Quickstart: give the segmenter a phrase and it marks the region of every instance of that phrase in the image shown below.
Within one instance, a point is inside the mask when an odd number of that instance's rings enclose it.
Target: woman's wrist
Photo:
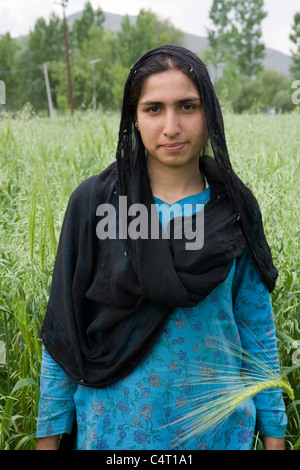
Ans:
[[[284,438],[277,438],[266,436],[262,436],[262,441],[264,446],[264,450],[285,450],[284,443]]]
[[[59,436],[48,436],[50,437],[39,438],[37,439],[37,443],[36,450],[58,450],[58,444]]]

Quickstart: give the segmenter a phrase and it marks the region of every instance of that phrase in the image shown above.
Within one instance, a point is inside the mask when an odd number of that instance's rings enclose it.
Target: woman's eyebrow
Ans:
[[[186,98],[174,101],[176,102],[174,103],[182,104],[180,103],[193,102],[199,102],[202,100],[198,97],[186,97]],[[150,101],[142,101],[140,104],[144,106],[155,105],[161,105],[165,103],[162,101],[148,100]]]

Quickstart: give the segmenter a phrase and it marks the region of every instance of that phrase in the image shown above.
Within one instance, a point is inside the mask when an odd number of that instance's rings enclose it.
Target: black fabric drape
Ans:
[[[218,175],[219,171],[214,161],[209,157],[202,157],[201,166],[211,187],[211,198],[205,207],[204,218],[205,241],[202,250],[192,251],[185,250],[186,238],[169,240],[161,238],[157,239],[136,240],[136,262],[134,266],[123,242],[120,238],[101,240],[96,235],[97,218],[96,211],[99,204],[110,203],[115,207],[118,216],[118,179],[115,163],[97,176],[89,178],[78,187],[71,196],[64,220],[53,275],[51,292],[41,334],[46,349],[72,379],[79,383],[96,387],[104,387],[130,372],[147,353],[158,338],[174,307],[192,307],[205,298],[218,284],[226,279],[232,266],[233,260],[241,254],[246,244],[238,218],[228,199],[225,187]]]

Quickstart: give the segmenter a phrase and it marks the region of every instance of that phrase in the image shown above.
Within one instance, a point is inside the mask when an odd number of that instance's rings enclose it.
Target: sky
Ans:
[[[151,10],[163,19],[169,19],[173,25],[185,32],[200,36],[207,36],[206,30],[210,25],[208,14],[213,0],[90,0],[94,8],[100,7],[105,12],[122,14],[137,15],[141,9]],[[0,35],[10,31],[12,38],[28,34],[34,27],[35,21],[40,17],[44,17],[47,21],[51,12],[62,15],[61,0],[0,0]],[[289,39],[295,13],[300,11],[300,0],[265,0],[264,5],[268,15],[262,22],[263,40],[266,46],[289,55],[293,45]],[[67,15],[83,10],[86,0],[68,0]]]

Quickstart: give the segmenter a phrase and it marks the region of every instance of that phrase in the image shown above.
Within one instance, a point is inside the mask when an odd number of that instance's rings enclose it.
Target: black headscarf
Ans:
[[[146,355],[158,338],[175,307],[193,307],[203,300],[216,287],[227,278],[234,260],[241,255],[247,243],[264,282],[270,290],[274,288],[277,272],[273,264],[270,250],[265,238],[258,204],[253,195],[232,170],[226,146],[221,110],[205,66],[196,55],[186,49],[174,46],[163,46],[148,53],[140,59],[130,73],[125,88],[116,161],[101,173],[86,180],[72,193],[63,223],[53,275],[51,291],[47,309],[41,332],[41,337],[48,352],[53,358],[74,381],[88,386],[103,387],[128,374]],[[170,240],[160,237],[156,239],[151,239],[151,206],[154,202],[147,171],[145,150],[134,125],[135,115],[129,105],[133,77],[150,57],[162,54],[179,58],[196,78],[203,103],[214,157],[200,157],[199,162],[200,170],[205,174],[211,189],[210,201],[205,205],[204,220],[204,245],[202,249],[187,251],[184,235],[181,239],[174,237],[174,225],[170,225]],[[139,202],[147,207],[149,216],[149,235],[147,239],[115,238],[99,239],[95,231],[100,218],[95,215],[99,205],[109,203],[115,207],[117,230],[120,223],[119,196],[126,196],[128,205]],[[128,225],[131,221],[129,217],[124,222]]]

